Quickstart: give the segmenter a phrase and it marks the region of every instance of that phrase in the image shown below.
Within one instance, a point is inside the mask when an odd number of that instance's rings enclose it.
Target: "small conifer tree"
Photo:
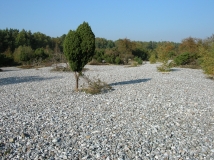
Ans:
[[[76,84],[75,90],[78,91],[78,85],[79,77],[85,65],[91,60],[94,55],[95,51],[95,36],[91,29],[91,28],[87,22],[83,22],[83,24],[79,25],[79,26],[76,31],[74,31],[70,30],[66,36],[65,41],[64,39],[63,50],[65,55],[69,63],[69,65],[72,71],[74,71],[75,76]]]

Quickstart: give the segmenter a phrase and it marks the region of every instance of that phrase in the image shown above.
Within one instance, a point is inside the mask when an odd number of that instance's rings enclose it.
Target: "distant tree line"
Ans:
[[[53,38],[44,34],[39,32],[31,33],[31,31],[22,30],[20,31],[16,29],[3,29],[5,30],[0,30],[0,66],[8,66],[20,64],[31,64],[35,62],[42,61],[46,60],[47,61],[59,60],[61,56],[63,48],[63,42],[66,35],[62,35],[61,37]]]
[[[173,66],[179,66],[189,68],[202,68],[206,74],[210,75],[213,79],[214,77],[214,35],[211,36],[205,39],[201,39],[189,37],[182,40],[182,42],[177,46],[169,42],[163,43],[159,43],[156,48],[152,53],[150,57],[150,62],[155,62],[156,60],[161,62],[165,65],[168,61],[169,60],[173,60],[172,62],[174,63]]]
[[[8,66],[22,64],[22,65],[31,64],[36,64],[40,62],[60,62],[65,60],[63,52],[63,43],[66,36],[64,33],[61,37],[54,38],[39,32],[31,33],[33,32],[24,30],[19,31],[18,29],[11,29],[5,28],[7,29],[0,30],[0,66]],[[143,61],[148,60],[152,51],[156,48],[159,43],[165,43],[163,42],[157,42],[149,41],[151,42],[132,41],[126,38],[125,39],[121,39],[114,41],[103,38],[95,38],[95,44],[96,48],[95,53],[93,60],[95,63],[99,63],[104,62],[114,64],[128,64],[130,60],[136,60],[139,64]],[[177,46],[179,44],[177,43],[170,42]]]
[[[122,39],[119,39],[115,41],[104,39],[106,38],[96,38],[95,41],[96,48],[95,53],[94,60],[98,62],[103,62],[115,64],[127,64],[130,62],[129,61],[133,60],[139,63],[140,64],[142,64],[142,61],[147,61],[160,43],[161,44],[169,43],[173,45],[175,50],[178,48],[179,43],[169,42],[157,42],[151,41],[147,42],[137,41],[132,41],[126,38]]]

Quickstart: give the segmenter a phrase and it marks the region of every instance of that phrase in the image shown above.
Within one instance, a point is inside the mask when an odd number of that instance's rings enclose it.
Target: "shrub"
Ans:
[[[96,60],[100,63],[102,63],[102,58],[100,57],[99,56]]]
[[[0,67],[5,66],[9,66],[14,64],[13,58],[9,57],[8,57],[4,54],[0,54]]]
[[[210,55],[212,54],[209,55],[204,57],[203,56],[201,66],[205,73],[207,74],[214,75],[214,54]]]
[[[201,66],[205,73],[212,77],[214,77],[214,43],[211,47],[210,45],[210,48],[206,49],[202,48],[200,51],[203,56],[200,60],[201,60]]]
[[[120,57],[116,57],[115,60],[116,65],[117,64],[121,64],[122,63],[122,59],[121,61]]]
[[[184,68],[199,69],[200,67],[200,59],[198,55],[191,53],[186,52],[184,53],[183,53],[175,57],[174,61],[177,66],[180,66]]]
[[[156,58],[155,54],[152,54],[149,59],[150,63],[151,64],[157,63],[156,62]]]
[[[43,48],[39,48],[35,50],[35,58],[40,59],[38,58],[44,59],[48,57],[48,56],[45,52]]]
[[[33,51],[30,46],[19,46],[16,50],[15,48],[14,57],[14,61],[18,63],[29,63],[31,59],[33,59],[34,56]]]
[[[161,64],[163,65],[157,67],[157,70],[160,72],[170,72],[171,71],[170,67],[171,69],[170,64],[166,63]]]
[[[112,89],[112,87],[106,83],[100,80],[101,79],[96,79],[90,80],[89,78],[82,74],[82,77],[86,80],[88,87],[86,88],[81,89],[81,91],[84,91],[85,93],[94,94],[98,94],[103,92],[107,92],[107,91]]]
[[[63,45],[63,50],[67,59],[69,63],[70,68],[74,71],[75,78],[76,82],[76,85],[75,90],[78,91],[78,85],[80,73],[82,72],[82,70],[87,63],[92,60],[93,57],[95,53],[95,36],[91,29],[91,28],[88,23],[84,22],[82,24],[78,26],[77,30],[75,31],[70,30],[66,36]]]
[[[174,61],[176,64],[177,65],[185,65],[189,63],[190,61],[190,54],[188,52],[184,52],[186,53],[183,53],[175,57]]]
[[[135,57],[134,60],[135,61],[140,65],[142,64],[142,59],[138,57]]]

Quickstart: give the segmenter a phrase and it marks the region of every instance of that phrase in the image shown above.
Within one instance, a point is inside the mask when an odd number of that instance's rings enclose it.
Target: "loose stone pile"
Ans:
[[[104,93],[96,95],[91,95],[80,92],[74,92],[73,90],[75,83],[74,75],[70,73],[54,72],[50,72],[50,68],[46,68],[23,70],[12,68],[3,68],[4,72],[0,72],[0,159],[94,159],[116,160],[131,159],[214,159],[214,81],[207,79],[201,70],[197,70],[176,68],[171,72],[167,74],[157,72],[156,65],[146,64],[139,67],[109,66],[85,66],[89,69],[84,73],[91,78],[96,77],[106,82],[112,86],[114,90]],[[85,82],[80,79],[80,85]]]

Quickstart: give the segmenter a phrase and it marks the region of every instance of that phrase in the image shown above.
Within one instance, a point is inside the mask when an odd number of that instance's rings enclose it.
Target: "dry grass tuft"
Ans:
[[[86,80],[87,84],[87,85],[86,89],[85,87],[80,90],[86,92],[84,93],[95,94],[104,93],[110,90],[112,90],[112,87],[106,83],[104,82],[99,79],[95,79],[95,78],[92,80],[87,77],[84,75],[81,76]]]

